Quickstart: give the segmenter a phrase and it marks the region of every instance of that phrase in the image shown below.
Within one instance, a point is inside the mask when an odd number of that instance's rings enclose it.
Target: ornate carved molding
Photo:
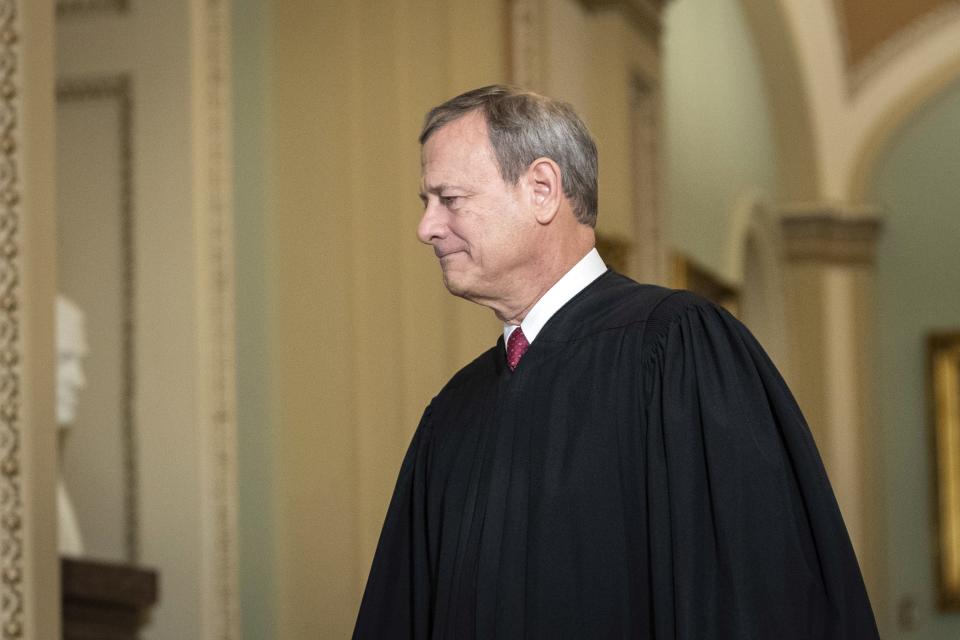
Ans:
[[[124,556],[129,563],[139,562],[139,519],[137,443],[135,420],[136,369],[135,362],[135,262],[133,187],[133,103],[130,77],[125,74],[107,76],[64,80],[57,84],[57,104],[101,100],[115,100],[118,107],[118,137],[120,144],[120,237],[122,264],[121,319],[122,333],[120,337],[122,358],[121,425],[124,477]]]
[[[213,539],[208,548],[213,550],[209,572],[216,611],[210,613],[211,637],[226,640],[239,638],[238,545],[237,533],[236,416],[235,380],[236,376],[234,311],[235,299],[233,256],[233,216],[232,193],[230,17],[228,0],[204,0],[198,3],[201,16],[202,51],[201,94],[197,96],[202,108],[202,150],[198,162],[201,168],[199,191],[205,195],[199,212],[205,227],[205,249],[208,265],[206,270],[209,307],[205,310],[209,334],[202,337],[210,343],[209,379],[204,381],[209,394],[208,415],[204,417],[207,447],[203,453],[212,503]]]
[[[873,209],[867,208],[844,210],[834,207],[813,205],[781,209],[781,228],[785,258],[789,261],[810,261],[845,264],[870,264],[874,263],[876,244],[882,229],[882,222]]]
[[[128,0],[58,0],[56,4],[56,13],[57,17],[110,12],[115,13],[125,13],[129,8],[129,4]]]
[[[662,32],[662,12],[668,0],[579,0],[580,4],[589,10],[594,11],[609,9],[620,9],[627,19],[642,33],[657,40]]]
[[[17,18],[18,2],[14,0],[0,0],[0,611],[2,626],[1,632],[3,640],[16,640],[24,637],[24,568],[22,470],[21,380],[20,373],[21,339],[19,324],[21,290],[19,254],[20,250],[20,188],[18,174],[19,158],[17,144],[19,125],[18,113],[20,80],[18,67],[20,27]]]

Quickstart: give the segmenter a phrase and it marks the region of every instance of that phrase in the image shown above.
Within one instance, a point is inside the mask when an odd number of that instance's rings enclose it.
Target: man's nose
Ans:
[[[437,202],[428,201],[417,229],[417,235],[420,241],[427,244],[431,244],[434,239],[442,238],[445,233],[445,224],[443,220],[443,215]]]

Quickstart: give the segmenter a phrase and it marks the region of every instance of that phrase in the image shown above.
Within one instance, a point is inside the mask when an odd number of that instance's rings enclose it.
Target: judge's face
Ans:
[[[494,152],[489,141],[484,117],[476,111],[447,124],[432,134],[422,148],[421,198],[424,203],[424,213],[418,228],[418,236],[421,241],[432,246],[441,266],[445,285],[451,293],[496,309],[499,302],[508,299],[526,265],[530,263],[531,232],[536,220],[529,213],[523,176],[516,186],[505,183],[500,174]]]

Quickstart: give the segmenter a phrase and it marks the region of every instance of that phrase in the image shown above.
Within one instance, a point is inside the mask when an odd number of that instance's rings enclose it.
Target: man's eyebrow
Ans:
[[[452,188],[452,186],[446,183],[441,183],[425,189],[421,189],[421,196],[425,196],[427,193],[438,194],[442,193],[446,189]]]
[[[421,188],[419,195],[420,199],[425,201],[428,194],[440,195],[445,191],[449,189],[455,189],[455,186],[447,183],[442,183],[426,188]]]

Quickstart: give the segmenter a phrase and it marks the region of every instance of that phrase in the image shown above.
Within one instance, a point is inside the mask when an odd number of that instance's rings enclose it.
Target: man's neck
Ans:
[[[564,242],[558,243],[556,252],[541,254],[542,258],[526,275],[518,277],[518,285],[524,287],[510,299],[487,305],[492,309],[499,320],[505,324],[519,325],[534,306],[559,280],[594,248],[595,240],[593,229],[579,224],[576,233],[567,235]]]
[[[533,306],[522,320],[521,326],[528,343],[533,343],[543,328],[552,317],[572,299],[599,277],[608,269],[596,250],[592,249],[557,281]],[[503,333],[504,337],[504,345],[508,345],[508,340],[518,325],[505,324]]]

